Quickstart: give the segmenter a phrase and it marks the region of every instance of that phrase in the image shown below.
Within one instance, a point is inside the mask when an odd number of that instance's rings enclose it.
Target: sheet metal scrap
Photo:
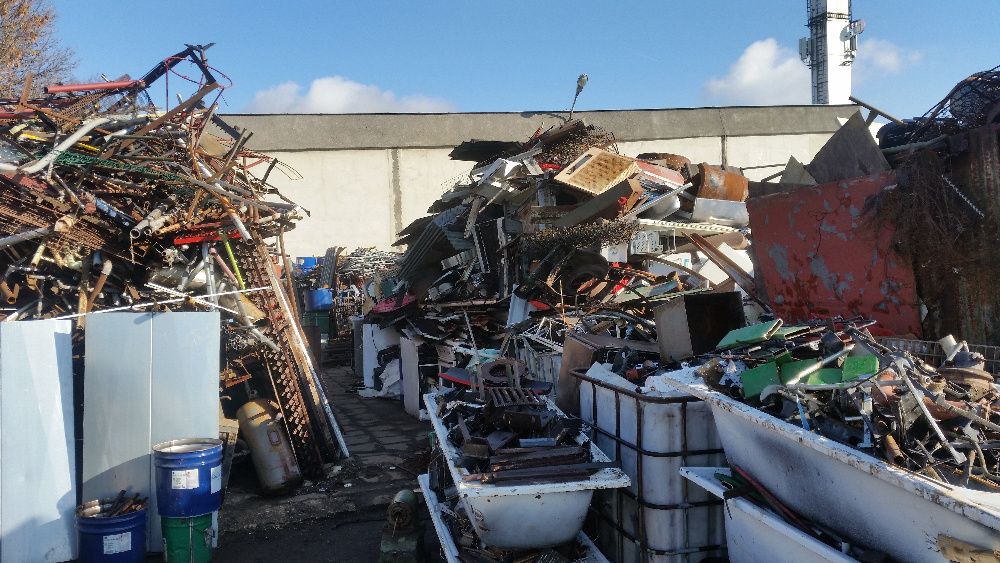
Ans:
[[[482,395],[472,390],[457,390],[441,400],[439,407],[444,410],[443,419],[449,428],[447,439],[460,448],[465,457],[461,464],[470,472],[464,480],[486,483],[533,483],[570,481],[584,477],[613,464],[593,461],[589,440],[582,433],[582,424],[559,413],[545,400],[533,400],[510,402],[506,400],[511,395],[488,393]],[[495,388],[510,394],[511,388]]]
[[[232,128],[215,114],[225,79],[204,57],[209,46],[190,46],[159,63],[137,81],[126,78],[108,84],[55,85],[44,98],[0,101],[0,288],[6,307],[0,314],[4,321],[61,317],[76,318],[80,331],[86,328],[86,315],[110,311],[220,310],[226,319],[222,335],[227,355],[222,377],[248,382],[259,392],[275,395],[302,470],[316,477],[323,473],[323,458],[346,452],[334,418],[316,378],[291,303],[275,269],[285,265],[268,248],[266,241],[294,227],[304,210],[283,198],[266,180],[274,170],[290,173],[290,169],[272,158],[244,148],[252,133]],[[193,94],[163,112],[150,103],[149,88],[169,73],[192,82]],[[243,386],[232,386],[228,392],[242,392]],[[81,331],[75,340],[82,353]],[[226,402],[226,410],[240,406]]]
[[[429,215],[416,220],[400,231],[397,245],[407,245],[397,270],[384,273],[379,287],[388,289],[369,317],[383,326],[392,325],[409,336],[434,341],[445,380],[456,368],[475,372],[478,366],[499,356],[511,356],[522,334],[546,318],[564,326],[542,345],[558,352],[567,331],[593,332],[644,341],[657,338],[652,310],[669,300],[694,292],[731,290],[731,255],[748,264],[746,245],[702,256],[701,249],[689,244],[692,234],[705,235],[704,248],[715,248],[738,233],[731,217],[695,222],[680,202],[704,201],[698,189],[745,214],[746,180],[738,169],[688,165],[681,173],[664,165],[663,154],[650,154],[647,160],[620,155],[612,134],[576,120],[536,133],[522,143],[475,141],[457,147],[453,157],[477,161],[470,173],[429,207]],[[744,271],[737,284],[750,287],[753,277]],[[628,365],[622,369],[648,371],[651,366]]]
[[[1000,390],[992,373],[986,372],[983,355],[957,347],[938,368],[901,349],[880,344],[869,334],[870,321],[845,320],[788,327],[778,320],[733,331],[699,369],[706,382],[791,423],[883,459],[891,463],[953,485],[994,492],[1000,491]]]

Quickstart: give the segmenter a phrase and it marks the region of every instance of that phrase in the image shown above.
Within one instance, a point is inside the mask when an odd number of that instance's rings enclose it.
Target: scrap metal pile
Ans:
[[[537,487],[560,486],[569,491],[585,490],[592,476],[599,472],[617,472],[616,465],[596,449],[579,419],[568,417],[534,390],[523,387],[523,375],[510,359],[484,364],[481,376],[471,390],[458,388],[432,395],[428,406],[435,409],[435,418],[447,431],[434,451],[427,476],[432,514],[438,511],[460,560],[485,562],[590,560],[588,546],[579,538],[568,541],[560,535],[574,537],[582,524],[583,513],[576,515],[571,509],[560,513],[560,502],[553,491],[545,491]],[[512,502],[517,507],[533,502],[550,504],[563,522],[557,524],[534,522],[538,518],[524,512],[517,518],[528,532],[522,535],[509,529],[495,530],[495,526],[511,526],[510,522],[499,521],[514,515],[505,506]],[[484,517],[474,503],[462,502],[469,495],[467,487],[475,487],[499,510]],[[540,533],[539,528],[559,528],[569,522],[568,532]],[[627,480],[613,486],[626,486]]]
[[[539,130],[525,142],[470,141],[457,146],[451,157],[476,163],[471,173],[430,207],[431,214],[404,227],[396,244],[408,246],[395,274],[399,284],[370,314],[383,327],[393,325],[405,334],[435,345],[442,365],[474,366],[506,352],[519,335],[530,333],[535,344],[559,352],[566,332],[572,330],[649,342],[657,338],[652,308],[685,294],[730,291],[740,287],[754,294],[745,251],[748,242],[739,230],[747,225],[748,180],[736,168],[691,164],[686,158],[668,154],[644,154],[636,158],[620,155],[612,133],[575,119],[545,131]]]
[[[464,482],[497,483],[512,485],[521,483],[563,482],[584,479],[598,470],[614,466],[610,463],[593,461],[589,440],[579,442],[582,427],[578,419],[571,419],[555,410],[549,402],[532,391],[509,385],[485,385],[477,392],[459,389],[438,397],[441,418],[450,430],[447,439],[463,453],[460,466],[470,472],[464,477]]]
[[[953,347],[942,365],[935,367],[905,351],[878,343],[867,330],[872,321],[840,321],[785,327],[779,319],[730,332],[697,371],[709,385],[748,402],[781,419],[904,468],[950,484],[993,492],[1000,492],[1000,387],[986,368],[983,356],[959,345]]]
[[[252,133],[230,127],[216,115],[217,102],[206,104],[210,96],[222,94],[222,74],[207,64],[204,46],[190,46],[159,63],[137,81],[127,77],[108,83],[50,86],[42,99],[0,100],[0,289],[4,300],[3,321],[64,317],[75,318],[83,330],[87,315],[111,311],[220,310],[226,320],[221,336],[227,356],[220,386],[232,393],[243,390],[243,382],[277,399],[296,456],[305,474],[322,475],[324,461],[345,450],[307,351],[289,290],[279,277],[282,269],[291,270],[282,248],[275,249],[265,241],[274,238],[281,247],[284,231],[292,229],[304,210],[281,197],[267,181],[271,172],[288,170],[274,158],[244,148]],[[149,87],[161,77],[176,94],[179,84],[191,83],[195,93],[163,112],[152,106]],[[75,339],[82,354],[82,330]]]

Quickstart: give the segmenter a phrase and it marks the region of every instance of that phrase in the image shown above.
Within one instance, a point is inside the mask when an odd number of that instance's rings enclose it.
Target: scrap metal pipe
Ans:
[[[87,312],[93,306],[93,302],[103,289],[108,277],[112,270],[113,264],[110,259],[105,259],[102,265],[101,273],[98,278],[93,289],[89,295],[84,312]]]
[[[52,227],[42,227],[28,230],[6,237],[0,239],[0,248],[5,248],[12,245],[42,237],[55,232],[63,232],[69,229],[75,224],[76,218],[68,215],[57,219]]]
[[[93,83],[71,84],[59,84],[46,86],[43,91],[48,94],[103,91],[134,87],[142,87],[146,84],[141,80],[125,80],[119,81]]]
[[[2,295],[7,304],[16,304],[20,290],[20,284],[16,283],[11,287],[5,279],[4,281],[0,282],[0,295]]]

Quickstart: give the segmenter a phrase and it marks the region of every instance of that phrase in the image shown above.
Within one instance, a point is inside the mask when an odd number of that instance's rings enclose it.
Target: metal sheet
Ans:
[[[918,299],[912,269],[891,250],[892,232],[885,228],[877,233],[864,225],[862,212],[868,199],[895,182],[894,174],[887,173],[826,184],[750,200],[748,207],[758,269],[758,276],[762,276],[772,306],[776,314],[788,322],[827,317],[863,315],[878,321],[881,329],[889,333],[920,335]]]
[[[147,496],[150,492],[150,403],[152,336],[152,313],[106,313],[88,317],[85,344],[84,407],[83,430],[83,500],[89,500],[113,495],[124,489]]]
[[[77,558],[77,546],[74,516],[76,501],[76,460],[74,452],[73,379],[72,368],[71,325],[69,321],[44,320],[0,324],[0,561],[65,561]]]
[[[219,313],[111,313],[95,315],[88,319],[85,364],[83,497],[87,499],[111,496],[123,488],[150,497],[150,507],[147,513],[147,549],[154,552],[162,549],[160,524],[156,509],[155,488],[151,450],[153,444],[170,439],[190,437],[214,437],[218,435]]]
[[[152,323],[151,398],[150,446],[168,440],[187,438],[217,438],[219,434],[219,384],[220,362],[220,314],[216,312],[173,312],[154,316]],[[148,535],[150,548],[156,552],[163,543],[155,493],[150,498]],[[155,490],[155,464],[150,463],[149,481]]]

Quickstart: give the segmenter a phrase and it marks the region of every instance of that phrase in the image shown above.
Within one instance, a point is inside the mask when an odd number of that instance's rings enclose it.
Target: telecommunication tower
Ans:
[[[864,31],[864,21],[852,19],[851,0],[807,0],[807,25],[810,31],[810,36],[799,40],[800,57],[811,70],[812,80],[812,104],[850,104],[852,76],[851,67],[856,54],[858,36]]]

